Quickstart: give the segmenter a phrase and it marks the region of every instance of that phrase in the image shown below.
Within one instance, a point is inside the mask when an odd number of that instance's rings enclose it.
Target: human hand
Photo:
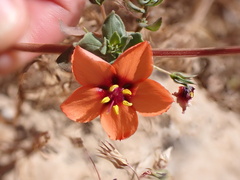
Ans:
[[[0,3],[0,69],[0,75],[9,73],[21,67],[40,54],[34,53],[23,52],[11,50],[12,46],[17,43],[42,43],[46,44],[53,43],[57,43],[64,39],[64,33],[60,30],[59,22],[62,21],[66,24],[72,26],[77,24],[82,13],[84,8],[85,0],[30,0],[1,0]]]

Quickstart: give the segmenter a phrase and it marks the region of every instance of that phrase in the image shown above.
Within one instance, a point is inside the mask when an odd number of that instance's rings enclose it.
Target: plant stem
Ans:
[[[126,165],[132,170],[135,175],[137,179],[137,180],[141,180],[140,179],[138,175],[134,169],[130,164]]]
[[[168,75],[172,74],[171,73],[155,65],[153,65],[154,68],[159,71]]]
[[[107,16],[106,17],[106,13],[103,3],[100,7],[101,12],[103,19],[104,20],[105,20]]]
[[[168,57],[200,57],[222,55],[227,55],[240,54],[240,46],[235,46],[235,47],[217,48],[208,48],[190,49],[191,50],[187,49],[167,50],[153,50],[153,56]]]
[[[39,44],[23,43],[19,43],[12,47],[13,50],[24,51],[29,52],[46,53],[61,53],[65,51],[65,50],[71,46],[71,45],[52,44]]]
[[[168,57],[200,57],[225,55],[229,55],[240,54],[240,46],[235,46],[235,47],[215,48],[208,48],[188,49],[167,50],[162,50],[157,49],[153,50],[153,56]],[[13,49],[13,50],[42,53],[61,53],[71,46],[72,45],[54,44],[38,44],[24,43],[20,43],[11,48]]]
[[[87,155],[90,161],[91,162],[96,173],[98,178],[98,180],[101,180],[101,178],[96,166],[93,160],[89,154],[86,148],[84,147],[85,152]]]
[[[141,19],[147,18],[148,12],[148,7],[146,6],[144,7],[145,13],[143,13]],[[144,27],[138,26],[136,30],[134,31],[136,32],[140,32],[143,28]]]

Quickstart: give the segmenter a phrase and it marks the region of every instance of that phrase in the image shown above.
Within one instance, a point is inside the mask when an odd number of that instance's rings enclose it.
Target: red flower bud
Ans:
[[[179,104],[182,108],[183,111],[181,112],[184,113],[187,107],[188,105],[189,107],[189,102],[194,96],[194,92],[195,88],[191,86],[180,86],[178,92],[173,93],[173,95],[177,97],[177,103],[179,103]]]

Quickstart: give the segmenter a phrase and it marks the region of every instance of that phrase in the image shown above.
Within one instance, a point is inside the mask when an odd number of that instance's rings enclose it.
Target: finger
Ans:
[[[26,1],[12,0],[1,0],[0,3],[0,41],[1,43],[0,48],[0,52],[1,52],[5,50],[17,41],[23,34],[26,29],[29,22],[29,17],[27,14],[27,6],[25,2]]]
[[[29,27],[26,32],[24,36],[18,42],[27,43],[57,43],[64,39],[64,33],[60,29],[59,21],[63,21],[66,25],[76,25],[83,11],[85,0],[75,0],[70,2],[67,0],[44,0],[46,1],[38,0],[29,1],[29,14],[31,14],[31,19]],[[35,53],[30,53],[15,51],[9,51],[0,57],[0,74],[7,73],[25,64],[39,54]],[[5,67],[1,68],[1,59],[3,60]]]
[[[29,5],[30,9],[29,9],[31,16],[31,21],[30,26],[24,37],[20,41],[20,42],[43,43],[54,43],[59,41],[63,39],[64,33],[60,29],[60,21],[62,21],[68,25],[75,25],[77,24],[82,13],[83,7],[85,0],[76,0],[72,1],[66,0],[33,0],[29,1]]]

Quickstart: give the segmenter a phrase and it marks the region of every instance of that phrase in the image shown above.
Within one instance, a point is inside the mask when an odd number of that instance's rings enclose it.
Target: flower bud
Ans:
[[[183,111],[181,112],[184,113],[187,107],[188,105],[189,107],[189,102],[194,96],[194,92],[195,88],[191,86],[180,86],[178,92],[173,93],[173,95],[177,97],[177,103],[181,106]]]

